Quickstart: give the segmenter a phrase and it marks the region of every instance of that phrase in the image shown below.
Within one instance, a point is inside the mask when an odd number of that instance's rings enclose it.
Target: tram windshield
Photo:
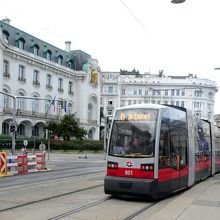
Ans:
[[[111,137],[109,147],[109,155],[115,156],[126,157],[154,157],[155,145],[155,141],[156,127],[158,115],[158,110],[150,109],[128,109],[117,111],[114,120],[112,128]]]

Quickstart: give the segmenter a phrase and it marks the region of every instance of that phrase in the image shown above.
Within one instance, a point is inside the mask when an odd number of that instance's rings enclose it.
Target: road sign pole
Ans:
[[[16,154],[15,153],[15,144],[16,146],[15,138],[16,138],[15,136],[17,128],[16,125],[16,97],[12,97],[13,99],[13,122],[12,122],[15,127],[14,131],[12,133],[12,155]]]

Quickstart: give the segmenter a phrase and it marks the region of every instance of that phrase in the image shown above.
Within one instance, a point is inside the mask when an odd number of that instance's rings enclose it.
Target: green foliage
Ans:
[[[81,141],[77,140],[73,141],[58,141],[52,140],[51,143],[51,150],[62,150],[66,151],[71,150],[83,151],[87,150],[90,151],[103,151],[104,147],[103,141],[87,141],[89,140]]]
[[[54,132],[52,133],[58,133],[59,131],[59,126],[58,122],[54,121],[50,121],[46,127],[46,129],[48,129],[49,130]]]
[[[70,140],[71,137],[75,137],[77,139],[81,140],[85,139],[85,137],[87,133],[85,129],[81,127],[80,126],[75,114],[71,114],[73,115],[65,115],[63,119],[59,122],[50,121],[46,128],[47,129],[51,131],[55,134],[58,134],[58,136],[63,137],[64,140]]]

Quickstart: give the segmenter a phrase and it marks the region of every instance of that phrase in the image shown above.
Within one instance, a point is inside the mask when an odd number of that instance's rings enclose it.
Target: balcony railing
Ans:
[[[13,109],[8,107],[4,107],[6,108],[3,108],[3,113],[6,114],[12,114],[13,113]]]
[[[33,81],[33,85],[40,86],[40,82],[38,81]]]
[[[3,75],[5,77],[10,78],[10,74],[6,72],[4,72]]]
[[[44,112],[30,111],[20,109],[16,109],[16,116],[19,117],[37,118],[46,119],[62,119],[63,116],[61,116],[57,114],[49,114]],[[3,108],[3,114],[8,115],[12,115],[13,113],[13,108],[12,108],[6,107],[8,108]]]
[[[46,85],[46,87],[48,90],[52,90],[52,85]]]
[[[63,88],[58,88],[58,92],[64,93],[63,92]]]
[[[26,82],[26,78],[22,77],[18,77],[18,80],[24,82]]]

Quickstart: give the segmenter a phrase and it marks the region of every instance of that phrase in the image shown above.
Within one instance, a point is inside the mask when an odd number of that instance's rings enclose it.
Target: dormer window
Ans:
[[[73,60],[68,60],[67,62],[67,66],[71,69],[73,69]]]
[[[38,55],[39,49],[39,47],[36,43],[33,47],[32,51],[34,55]]]
[[[57,63],[61,65],[62,65],[63,57],[64,56],[60,55],[57,57]]]
[[[3,38],[7,40],[9,39],[9,32],[5,30],[2,31],[3,35]]]
[[[25,40],[23,38],[19,38],[16,43],[16,46],[20,49],[24,50],[24,48]]]
[[[47,50],[46,53],[46,58],[47,60],[51,60],[52,54],[53,53],[49,50]]]

